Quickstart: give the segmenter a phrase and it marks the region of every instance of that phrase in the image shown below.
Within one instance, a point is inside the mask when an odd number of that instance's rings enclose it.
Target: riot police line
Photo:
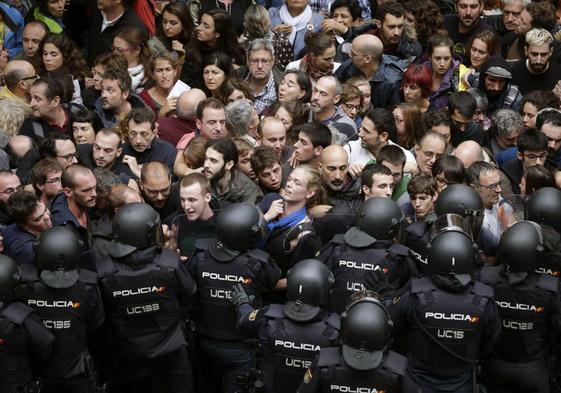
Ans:
[[[364,202],[348,230],[336,235],[319,250],[315,258],[301,259],[284,272],[263,248],[265,234],[262,212],[254,205],[242,203],[229,205],[217,217],[214,239],[199,239],[186,262],[175,251],[164,247],[160,216],[147,204],[133,203],[120,208],[113,221],[113,238],[104,251],[95,254],[96,273],[80,268],[81,244],[74,232],[61,226],[46,230],[37,240],[35,265],[19,265],[6,256],[0,256],[0,392],[287,392],[477,392],[558,391],[560,310],[558,273],[561,259],[561,191],[551,188],[539,189],[525,205],[525,218],[503,232],[494,265],[481,259],[476,240],[485,214],[478,194],[465,185],[450,185],[439,196],[435,204],[436,220],[405,225],[402,210],[390,199],[373,197]]]

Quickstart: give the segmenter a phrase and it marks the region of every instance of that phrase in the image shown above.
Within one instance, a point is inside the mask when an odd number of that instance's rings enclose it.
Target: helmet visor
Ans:
[[[469,218],[467,219],[457,214],[446,214],[439,217],[433,224],[431,228],[431,233],[430,240],[433,241],[436,237],[442,233],[450,231],[454,231],[461,232],[468,236],[468,238],[473,240],[473,238],[470,224],[469,223]]]

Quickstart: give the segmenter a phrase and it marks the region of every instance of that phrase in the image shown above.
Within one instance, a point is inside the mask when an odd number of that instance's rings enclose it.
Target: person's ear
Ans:
[[[312,198],[316,195],[317,191],[315,190],[311,190],[306,193],[306,199],[310,199]]]
[[[516,155],[518,160],[523,161],[523,154],[518,151],[517,150]]]
[[[202,124],[201,120],[197,119],[196,120],[196,125],[197,129],[201,130],[202,126]]]
[[[203,198],[204,202],[206,203],[210,203],[211,199],[212,201],[212,197],[211,193],[206,193]]]
[[[389,136],[388,132],[383,132],[379,133],[379,140],[382,142],[387,142],[389,138]]]
[[[341,99],[341,96],[339,95],[335,95],[332,100],[332,101],[334,105],[338,105]]]
[[[73,190],[67,187],[66,187],[62,189],[64,190],[63,191],[65,195],[68,198],[66,199],[71,198],[73,197]]]
[[[225,164],[225,169],[229,171],[234,167],[234,161],[231,160],[226,163]]]
[[[524,49],[525,57],[528,57],[528,45],[524,45]],[[552,47],[551,49],[553,49]]]
[[[122,153],[122,147],[119,147],[117,150],[117,157],[120,157]]]

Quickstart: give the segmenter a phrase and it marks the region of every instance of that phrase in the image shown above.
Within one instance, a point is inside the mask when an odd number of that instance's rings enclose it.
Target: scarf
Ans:
[[[297,32],[305,28],[309,22],[312,18],[312,10],[310,6],[306,6],[305,10],[299,15],[295,17],[291,16],[285,4],[280,9],[279,15],[283,23],[289,24],[292,26],[292,30],[288,37],[289,43],[294,44],[295,37]]]
[[[305,54],[300,63],[300,71],[308,74],[313,80],[317,80],[324,76],[330,76],[333,72],[334,64],[331,65],[329,71],[321,71],[315,66],[311,60],[311,54]]]
[[[287,216],[276,221],[269,222],[267,225],[268,232],[270,233],[277,229],[287,227],[292,227],[304,220],[307,215],[307,211],[305,207],[302,208]]]
[[[128,72],[131,77],[132,83],[132,91],[136,91],[137,89],[140,85],[144,78],[144,68],[142,64],[140,64],[134,67],[128,68]]]

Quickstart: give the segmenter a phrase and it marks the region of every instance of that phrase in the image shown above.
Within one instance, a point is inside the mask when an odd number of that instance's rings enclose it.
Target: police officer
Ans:
[[[31,365],[32,361],[42,362],[50,356],[55,337],[42,324],[40,320],[30,307],[16,301],[16,295],[21,282],[21,274],[16,263],[9,257],[0,254],[0,392],[6,393],[27,392],[39,392],[40,388],[32,377],[32,369]]]
[[[261,290],[274,290],[281,274],[280,269],[270,259],[267,253],[255,248],[257,241],[261,239],[264,230],[262,214],[256,206],[246,203],[237,203],[228,206],[217,218],[216,227],[216,239],[200,240],[196,242],[194,251],[189,260],[189,270],[197,282],[199,290],[195,307],[196,313],[195,317],[199,339],[203,382],[206,393],[223,391],[230,393],[239,391],[238,382],[248,375],[252,364],[252,357],[248,345],[243,342],[244,335],[236,329],[236,311],[230,300],[232,293],[232,285],[240,284],[248,295],[255,297],[254,305],[261,307]]]
[[[476,240],[478,236],[483,222],[484,213],[483,204],[480,196],[472,187],[462,184],[454,184],[448,186],[441,192],[436,201],[435,206],[436,218],[446,214],[458,214],[466,219],[472,234]],[[403,244],[409,248],[410,255],[415,259],[419,273],[424,276],[430,275],[430,270],[428,266],[428,260],[427,245],[430,241],[432,221],[426,221],[424,222],[415,222],[406,227],[404,231]]]
[[[22,273],[25,284],[22,288],[22,301],[34,309],[42,321],[44,326],[49,329],[56,339],[51,357],[40,370],[43,381],[43,392],[66,392],[70,393],[91,392],[95,387],[95,377],[92,359],[88,350],[88,336],[104,323],[104,313],[97,285],[97,275],[89,270],[78,269],[78,262],[82,246],[74,231],[65,227],[53,227],[42,233],[35,246],[36,264],[22,265]]]
[[[412,280],[402,295],[394,297],[390,310],[397,336],[408,330],[408,347],[409,367],[416,381],[425,393],[442,392],[472,393],[477,386],[475,371],[480,359],[490,351],[500,332],[500,321],[493,297],[493,288],[472,279],[474,268],[474,259],[477,249],[461,216],[451,215],[438,219],[446,221],[442,226],[434,224],[434,234],[427,248],[430,273],[429,277]]]
[[[325,262],[334,275],[335,283],[330,303],[332,311],[339,313],[343,311],[348,300],[352,293],[362,290],[365,277],[369,276],[369,288],[382,292],[390,288],[403,286],[409,278],[416,274],[415,264],[408,256],[408,249],[402,245],[394,244],[394,240],[402,224],[403,214],[396,202],[388,198],[374,197],[364,201],[358,214],[356,226],[352,227],[343,235],[335,235],[331,241],[319,252],[318,259]]]
[[[526,219],[535,222],[541,226],[544,243],[544,253],[536,270],[541,273],[546,273],[557,277],[561,276],[561,191],[555,188],[549,187],[545,187],[539,189],[531,196],[526,205]]]
[[[508,228],[503,234],[500,240],[497,260],[502,265],[485,267],[481,274],[481,280],[494,288],[496,301],[502,321],[502,333],[491,354],[485,362],[484,373],[488,392],[527,392],[546,393],[550,391],[547,359],[552,339],[558,339],[561,328],[561,300],[559,294],[559,279],[555,277],[535,272],[544,247],[541,229],[536,223],[529,221],[521,221]],[[555,374],[560,375],[558,361]]]
[[[162,230],[159,216],[153,208],[143,203],[131,203],[120,208],[113,220],[113,240],[109,247],[109,256],[96,261],[104,303],[116,350],[114,367],[110,381],[110,392],[154,392],[158,387],[144,382],[138,374],[138,370],[148,370],[159,378],[158,382],[169,392],[192,392],[192,374],[185,341],[182,331],[181,304],[186,304],[196,291],[196,284],[180,260],[178,254],[162,247]]]
[[[399,393],[419,392],[418,388],[406,371],[407,365],[406,358],[390,350],[392,323],[388,311],[372,291],[361,291],[352,295],[349,305],[341,316],[341,322],[340,347],[322,348],[319,355],[305,374],[304,379],[299,388],[297,393],[358,392],[376,392]]]
[[[287,274],[287,302],[283,305],[273,304],[255,311],[249,303],[249,298],[240,284],[236,284],[231,298],[238,310],[238,330],[249,336],[258,337],[264,354],[262,366],[267,391],[271,393],[295,392],[300,384],[304,375],[321,348],[335,346],[339,328],[339,314],[329,314],[327,308],[333,283],[333,275],[325,265],[318,260],[306,259],[297,263]]]

